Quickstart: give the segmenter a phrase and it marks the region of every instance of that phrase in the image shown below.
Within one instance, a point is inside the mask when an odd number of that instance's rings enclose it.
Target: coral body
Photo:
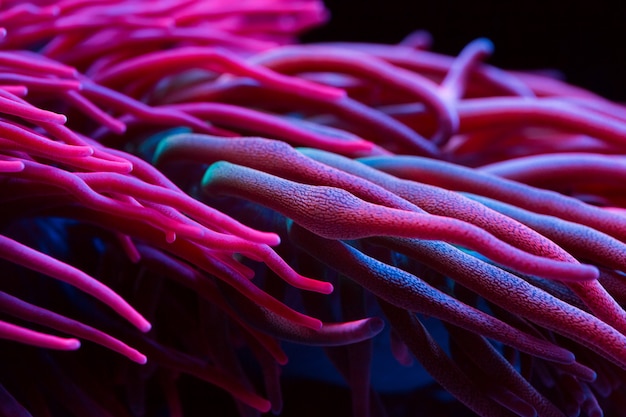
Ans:
[[[66,1],[4,2],[0,8],[0,177],[2,208],[0,242],[3,276],[0,287],[0,416],[193,416],[205,412],[251,416],[269,412],[290,415],[289,396],[283,401],[284,380],[298,381],[296,344],[323,352],[350,391],[352,416],[416,415],[405,400],[426,387],[407,385],[407,395],[389,394],[373,368],[383,355],[393,356],[397,367],[424,368],[436,384],[457,399],[440,402],[437,416],[453,403],[480,416],[611,416],[623,410],[626,391],[626,202],[624,198],[626,107],[549,77],[502,70],[484,63],[494,48],[490,41],[478,38],[454,58],[429,51],[424,34],[416,33],[397,45],[343,43],[297,45],[297,35],[327,19],[323,5],[315,0],[193,1]],[[192,387],[209,392],[221,400],[191,398]],[[314,407],[315,396],[300,400]],[[399,397],[407,403],[399,413]]]

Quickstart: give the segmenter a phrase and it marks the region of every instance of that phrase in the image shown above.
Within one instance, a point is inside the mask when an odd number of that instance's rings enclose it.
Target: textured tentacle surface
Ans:
[[[322,186],[310,186],[289,181],[224,162],[215,163],[207,172],[203,180],[204,187],[220,193],[233,193],[255,201],[289,216],[308,229],[324,237],[339,239],[352,239],[378,235],[416,237],[432,240],[444,240],[480,251],[497,262],[503,263],[527,273],[554,279],[584,280],[597,278],[597,271],[592,267],[575,263],[557,262],[520,251],[469,224],[449,218],[388,208],[366,202],[341,189]],[[367,227],[363,227],[365,217]]]
[[[487,39],[473,40],[455,57],[430,51],[431,35],[418,31],[396,45],[365,43],[297,44],[297,35],[329,18],[319,0],[200,0],[10,1],[0,3],[0,379],[0,415],[29,417],[259,415],[270,411],[287,416],[316,412],[332,386],[334,413],[359,417],[424,414],[443,416],[454,401],[479,416],[595,417],[621,415],[626,406],[626,199],[624,195],[626,107],[545,74],[505,70],[486,63],[495,46]]]
[[[485,174],[460,166],[443,162],[410,157],[396,157],[392,160],[381,157],[365,159],[366,164],[401,177],[440,186],[447,189],[472,193],[491,198],[543,214],[551,215],[595,228],[621,240],[626,240],[626,221],[623,216],[619,216],[562,194],[527,186],[523,184],[495,176]]]
[[[340,242],[326,241],[307,233],[301,228],[294,226],[291,230],[291,235],[298,244],[303,246],[307,251],[348,276],[387,302],[402,309],[427,314],[445,321],[451,321],[463,327],[472,327],[472,331],[498,338],[502,343],[515,344],[518,349],[560,362],[570,362],[574,357],[567,351],[554,350],[540,340],[535,340],[493,320],[490,316],[463,304],[430,286],[418,278],[401,270],[377,261]],[[330,260],[338,255],[342,262],[337,263]]]

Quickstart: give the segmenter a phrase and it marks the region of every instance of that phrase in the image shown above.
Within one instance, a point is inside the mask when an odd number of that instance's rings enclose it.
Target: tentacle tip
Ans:
[[[150,331],[152,327],[151,323],[142,317],[140,317],[137,321],[136,326],[141,332],[146,333]]]
[[[113,132],[120,135],[126,133],[127,127],[125,123],[120,121],[116,121],[111,127],[112,127]]]
[[[599,278],[599,272],[598,268],[592,265],[586,264],[579,264],[575,266],[575,271],[570,270],[569,272],[556,275],[551,278],[553,279],[565,282],[581,282],[594,281]]]
[[[305,324],[304,322],[303,324],[313,330],[321,330],[323,326],[323,322],[320,320],[315,318],[309,317]]]
[[[599,278],[600,274],[599,270],[596,266],[585,264],[584,264],[580,266],[584,266],[586,270],[586,275],[585,273],[586,280],[591,281],[596,280]]]
[[[144,355],[138,352],[130,359],[137,363],[141,365],[145,365],[147,362],[147,357]]]
[[[263,413],[266,413],[272,410],[272,405],[270,401],[263,399],[262,401],[261,399],[255,407],[257,410]]]
[[[330,294],[334,291],[334,287],[331,283],[327,282],[323,282],[325,283],[320,283],[320,285],[318,291],[319,293],[324,294]]]
[[[76,350],[80,348],[81,346],[81,342],[77,339],[75,339],[71,338],[73,339],[68,339],[65,345],[66,350]]]
[[[322,97],[331,100],[340,100],[348,96],[348,94],[345,90],[327,85],[317,84],[316,82],[315,86],[318,93],[319,92]]]
[[[259,238],[260,236],[262,243],[263,243],[269,246],[276,246],[280,244],[281,243],[281,239],[279,235],[275,233],[269,232],[260,232]]]
[[[298,287],[298,288],[314,292],[321,294],[326,294],[324,295],[330,294],[334,291],[334,287],[330,282],[319,281],[308,278],[301,276],[302,280],[308,282],[301,283],[298,285],[295,283]]]
[[[25,168],[25,164],[21,161],[0,161],[1,166],[0,167],[0,172],[20,172],[24,170]]]
[[[494,53],[495,47],[494,43],[488,38],[479,38],[474,41],[475,42],[480,46],[480,47],[482,51],[485,55],[490,55]]]
[[[355,146],[355,151],[369,152],[373,151],[376,147],[375,143],[368,140],[363,139],[359,139],[353,142],[355,142],[354,148]]]
[[[280,354],[276,357],[273,359],[275,359],[277,364],[281,366],[285,366],[288,364],[289,360],[288,356],[281,350]]]
[[[372,337],[378,334],[384,329],[385,325],[384,320],[378,317],[372,317],[369,321],[368,325],[370,331],[372,335]]]
[[[576,362],[576,358],[574,353],[568,350],[564,349],[562,349],[563,351],[560,358],[557,359],[559,360],[554,360],[565,365],[571,365],[575,363]]]
[[[128,174],[132,172],[134,168],[134,164],[133,166],[132,162],[128,161],[128,163],[124,163],[122,169],[119,171],[123,171],[120,173],[127,174]]]

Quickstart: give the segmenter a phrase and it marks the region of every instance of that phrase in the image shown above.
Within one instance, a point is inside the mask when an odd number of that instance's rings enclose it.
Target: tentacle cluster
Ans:
[[[327,19],[323,6],[315,0],[197,1],[67,1],[4,2],[0,8],[0,194],[0,254],[3,276],[0,282],[0,416],[182,415],[187,412],[182,385],[201,381],[225,390],[242,417],[282,411],[281,366],[299,360],[282,349],[295,344],[321,347],[351,391],[354,416],[385,415],[385,396],[370,368],[384,348],[404,367],[416,359],[437,383],[479,416],[596,417],[623,409],[626,390],[626,202],[623,193],[626,108],[553,78],[498,69],[483,62],[494,48],[490,41],[478,38],[453,58],[429,51],[424,33],[416,33],[398,45],[342,44],[295,45],[298,33]]]

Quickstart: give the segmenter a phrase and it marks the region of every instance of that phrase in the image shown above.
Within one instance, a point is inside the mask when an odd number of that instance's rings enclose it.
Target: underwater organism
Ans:
[[[452,394],[439,402],[438,416],[452,403],[481,416],[611,416],[623,408],[626,389],[626,204],[623,181],[626,176],[626,107],[547,76],[500,69],[485,63],[494,48],[490,40],[476,39],[455,57],[430,52],[417,34],[396,45],[356,43],[297,44],[298,34],[328,19],[322,3],[312,0],[201,1],[66,1],[4,2],[0,7],[0,181],[2,216],[0,220],[0,416],[165,416],[290,414],[289,395],[299,388],[304,407],[316,407],[310,386],[349,386],[352,416],[410,415],[409,398],[423,392]]]

